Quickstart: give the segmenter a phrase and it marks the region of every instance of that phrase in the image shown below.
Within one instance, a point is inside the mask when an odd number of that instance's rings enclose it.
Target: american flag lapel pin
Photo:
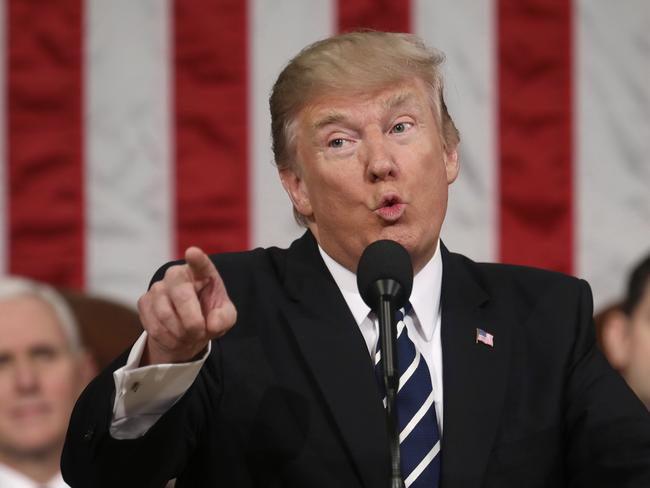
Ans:
[[[491,334],[483,330],[484,329],[477,328],[476,331],[476,341],[477,345],[480,342],[488,346],[493,347],[494,347],[494,336]]]

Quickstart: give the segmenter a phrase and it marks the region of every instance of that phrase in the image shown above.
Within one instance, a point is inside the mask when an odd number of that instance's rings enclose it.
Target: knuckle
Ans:
[[[176,271],[174,271],[178,266],[179,265],[175,265],[168,267],[165,271],[163,277],[164,280],[166,280],[172,276],[172,274]]]
[[[167,322],[174,318],[175,313],[168,301],[166,296],[161,296],[154,304],[154,309],[155,315],[162,323]]]
[[[149,290],[143,297],[150,294],[157,295],[162,293],[165,288],[164,282],[160,281],[156,281],[158,282],[153,283]]]
[[[173,311],[167,308],[164,308],[157,310],[156,314],[158,319],[163,323],[168,323],[174,319],[174,315]]]
[[[236,321],[238,316],[238,312],[233,303],[229,300],[225,305],[223,309],[223,315],[224,321],[232,326]]]
[[[144,311],[145,311],[148,306],[149,302],[149,294],[145,293],[138,298],[137,303],[137,308],[141,315]]]
[[[178,264],[170,267],[165,271],[164,277],[164,281],[168,282],[171,281],[175,281],[180,278],[181,278],[184,273],[184,268],[187,265],[182,265]]]
[[[197,294],[191,283],[183,283],[179,285],[174,287],[170,290],[170,294],[173,301],[178,304],[182,305],[187,303],[197,298]]]
[[[230,307],[231,315],[233,323],[236,322],[238,315],[237,309],[236,308],[232,302],[230,302]]]
[[[224,306],[211,316],[206,325],[210,335],[214,337],[221,337],[232,328],[236,321],[237,315],[236,309],[230,303],[230,306]]]

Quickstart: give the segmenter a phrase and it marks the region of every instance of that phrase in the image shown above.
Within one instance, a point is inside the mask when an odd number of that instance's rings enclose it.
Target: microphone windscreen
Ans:
[[[413,281],[413,269],[410,256],[404,247],[392,240],[381,240],[371,243],[362,254],[357,269],[357,285],[360,293],[365,303],[374,310],[376,306],[375,285],[379,280],[393,280],[401,285],[400,303],[394,303],[397,309],[403,307],[410,297]]]

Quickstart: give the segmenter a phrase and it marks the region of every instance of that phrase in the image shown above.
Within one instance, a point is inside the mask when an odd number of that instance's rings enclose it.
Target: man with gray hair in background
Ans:
[[[90,356],[83,350],[76,320],[64,298],[52,287],[25,279],[9,277],[0,279],[0,488],[62,488],[67,486],[60,475],[60,457],[71,410],[81,390],[93,376],[95,368]]]

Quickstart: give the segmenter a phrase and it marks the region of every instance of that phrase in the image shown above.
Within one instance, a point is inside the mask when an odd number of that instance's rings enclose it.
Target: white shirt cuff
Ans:
[[[110,428],[110,434],[117,439],[132,439],[143,436],[154,425],[157,420],[175,404],[192,385],[211,350],[210,342],[204,355],[198,360],[186,363],[172,364],[161,364],[138,367],[146,344],[147,334],[145,330],[132,348],[125,365],[113,373],[115,385],[115,399],[113,407],[113,417]]]

